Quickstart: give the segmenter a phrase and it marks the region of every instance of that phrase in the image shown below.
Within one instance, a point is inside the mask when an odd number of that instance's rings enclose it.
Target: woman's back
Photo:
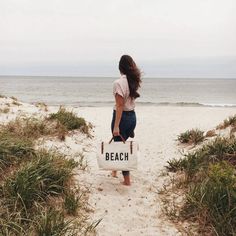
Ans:
[[[124,106],[123,110],[125,111],[129,111],[134,110],[135,106],[135,99],[130,97],[130,93],[128,81],[126,75],[120,75],[122,76],[118,79],[114,81],[113,86],[113,95],[118,94],[124,98]],[[116,110],[116,106],[114,106],[114,110]]]

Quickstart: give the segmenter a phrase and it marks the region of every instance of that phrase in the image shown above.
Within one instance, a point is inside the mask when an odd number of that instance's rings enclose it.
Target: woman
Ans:
[[[134,138],[134,131],[136,124],[136,115],[134,110],[135,108],[135,99],[140,96],[137,91],[140,86],[141,80],[141,74],[139,70],[131,56],[127,55],[123,55],[120,60],[119,65],[119,70],[121,75],[120,78],[113,82],[113,94],[115,98],[115,104],[114,108],[112,121],[111,125],[112,133],[114,137],[114,141],[122,141],[120,134],[126,141],[130,137]],[[130,185],[130,175],[129,171],[122,171],[124,178],[123,185]],[[117,172],[112,170],[112,176],[117,178]]]

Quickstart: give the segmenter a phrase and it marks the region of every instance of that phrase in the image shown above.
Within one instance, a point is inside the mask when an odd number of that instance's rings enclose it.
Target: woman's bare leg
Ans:
[[[118,178],[117,177],[117,171],[112,171],[112,175],[111,173],[112,177]]]
[[[130,172],[128,171],[122,171],[123,177],[124,177],[124,181],[122,182],[123,184],[128,186],[131,185],[130,180]]]
[[[129,186],[131,185],[130,179],[130,175],[126,175],[125,177],[124,175],[124,180],[123,184]]]

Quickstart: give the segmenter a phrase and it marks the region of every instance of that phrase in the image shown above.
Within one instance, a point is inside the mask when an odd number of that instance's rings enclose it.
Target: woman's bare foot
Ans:
[[[124,181],[122,183],[123,185],[130,186],[131,184],[130,180],[130,176],[128,175],[126,176],[124,176]]]
[[[129,183],[129,184],[124,181],[120,183],[126,186],[131,186],[131,183]]]
[[[112,171],[111,175],[113,176],[111,177],[117,178],[117,171]]]

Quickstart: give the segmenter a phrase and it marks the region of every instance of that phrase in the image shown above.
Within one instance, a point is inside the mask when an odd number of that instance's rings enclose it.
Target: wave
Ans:
[[[206,103],[189,102],[160,102],[154,103],[148,102],[148,104],[150,104],[151,106],[151,104],[159,106],[181,106],[198,107],[236,107],[236,104],[222,104]],[[143,104],[145,105],[145,101]]]
[[[173,106],[192,107],[236,107],[236,104],[223,104],[207,103],[189,102],[149,102],[137,101],[137,106]],[[93,107],[112,106],[114,103],[114,101],[93,101],[89,102],[87,101],[83,101],[85,102],[80,102],[71,104],[67,104],[70,105],[78,107]]]

